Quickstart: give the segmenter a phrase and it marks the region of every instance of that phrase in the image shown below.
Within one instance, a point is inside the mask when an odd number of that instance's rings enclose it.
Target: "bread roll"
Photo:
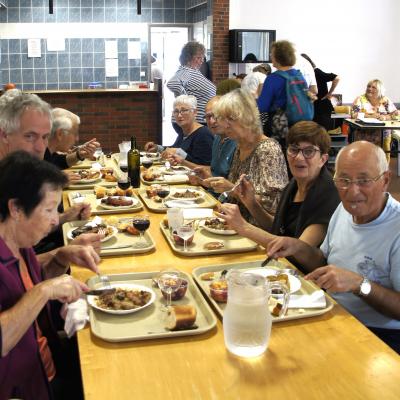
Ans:
[[[220,249],[224,247],[224,243],[216,241],[214,242],[208,242],[203,245],[204,249],[209,250],[213,250]]]
[[[176,305],[174,306],[169,306],[168,309],[166,321],[166,328],[171,330],[182,329],[186,329],[192,327],[196,320],[197,314],[196,308],[191,305]]]
[[[95,194],[97,199],[101,199],[101,198],[105,197],[106,193],[106,188],[105,188],[101,186],[96,186],[94,189]]]

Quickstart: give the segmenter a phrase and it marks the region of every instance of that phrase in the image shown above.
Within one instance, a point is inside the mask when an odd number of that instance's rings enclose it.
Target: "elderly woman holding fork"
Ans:
[[[259,113],[255,100],[248,92],[241,89],[237,89],[221,97],[213,110],[220,127],[228,137],[236,141],[237,145],[227,180],[223,177],[210,177],[204,181],[217,193],[230,192],[227,201],[231,203],[237,203],[244,218],[253,225],[258,223],[244,205],[240,201],[233,188],[244,176],[251,181],[255,189],[255,193],[262,207],[269,213],[274,214],[282,192],[288,181],[287,169],[283,153],[278,143],[274,140],[265,136],[262,131]]]

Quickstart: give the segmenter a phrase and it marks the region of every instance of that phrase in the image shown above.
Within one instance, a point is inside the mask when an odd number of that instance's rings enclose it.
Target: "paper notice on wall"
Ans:
[[[65,38],[56,37],[52,37],[47,39],[47,51],[65,51]]]
[[[106,59],[105,62],[105,71],[106,77],[118,77],[118,59]]]
[[[117,41],[115,40],[106,40],[105,43],[105,58],[108,59],[114,59],[118,58],[118,48]]]
[[[41,57],[41,39],[29,39],[27,40],[28,48],[28,58],[34,58]]]
[[[141,45],[140,41],[128,41],[128,59],[140,59],[141,57]]]

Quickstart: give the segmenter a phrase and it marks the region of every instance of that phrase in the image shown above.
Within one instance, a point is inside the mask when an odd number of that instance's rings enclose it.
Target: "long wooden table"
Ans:
[[[215,329],[203,335],[123,343],[110,343],[94,337],[88,326],[78,333],[78,339],[85,400],[117,399],[247,399],[277,399],[286,397],[292,399],[399,399],[400,357],[377,338],[338,304],[330,311],[322,316],[274,324],[268,350],[265,354],[257,358],[248,360],[231,355],[225,348],[221,320]],[[155,271],[167,267],[175,267],[190,273],[194,267],[207,265],[260,260],[265,258],[265,252],[261,250],[248,253],[198,257],[185,257],[174,254],[160,232],[159,223],[164,215],[144,212],[151,215],[150,231],[156,243],[156,250],[150,253],[132,256],[104,258],[100,265],[101,272],[108,274],[141,271]],[[82,268],[73,267],[73,275],[83,281],[94,274]]]

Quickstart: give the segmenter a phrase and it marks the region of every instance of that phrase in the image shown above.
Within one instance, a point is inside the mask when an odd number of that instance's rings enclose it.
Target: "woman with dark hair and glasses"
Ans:
[[[328,159],[328,152],[330,148],[330,138],[325,129],[313,121],[301,121],[292,126],[289,131],[287,139],[287,160],[293,177],[283,191],[275,217],[265,211],[257,200],[251,183],[246,181],[237,189],[237,195],[263,229],[258,228],[246,222],[241,216],[237,207],[229,204],[222,205],[220,217],[225,219],[231,228],[235,230],[241,235],[248,237],[264,246],[276,235],[281,236],[291,236],[302,240],[313,246],[318,246],[324,239],[329,221],[340,200],[331,175],[325,166]]]

